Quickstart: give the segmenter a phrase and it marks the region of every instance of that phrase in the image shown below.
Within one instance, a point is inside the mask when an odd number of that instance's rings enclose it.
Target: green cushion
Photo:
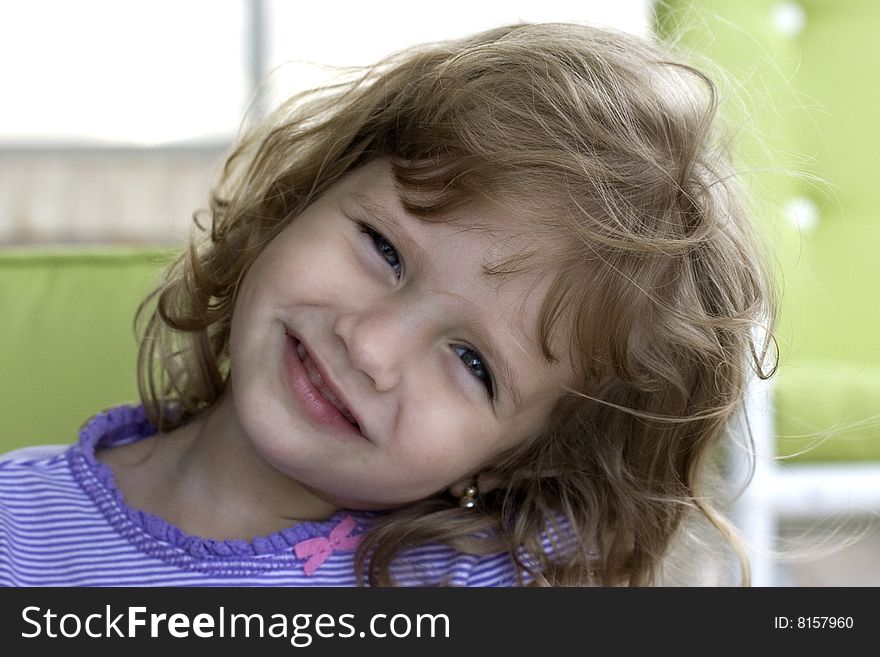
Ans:
[[[83,248],[46,249],[0,250],[0,407],[0,452],[24,445],[71,442],[76,439],[78,427],[94,413],[117,403],[137,400],[136,365],[137,346],[132,325],[136,307],[158,280],[160,269],[172,257],[167,249]]]
[[[732,113],[738,146],[735,159],[752,194],[755,211],[774,257],[783,296],[778,330],[781,364],[775,383],[774,403],[778,451],[794,460],[880,460],[880,296],[880,223],[876,219],[876,164],[871,145],[880,141],[880,122],[873,119],[880,96],[880,86],[871,83],[880,64],[880,51],[875,44],[880,22],[880,3],[875,0],[801,0],[793,4],[772,0],[667,0],[657,4],[659,31],[715,62],[731,74],[733,82],[722,85],[722,99],[728,108],[744,102],[745,112]],[[804,202],[815,210],[815,225],[800,229],[786,210]]]
[[[786,461],[831,461],[880,460],[880,367],[856,364],[838,360],[799,361],[796,365],[782,367],[774,391],[778,454]]]

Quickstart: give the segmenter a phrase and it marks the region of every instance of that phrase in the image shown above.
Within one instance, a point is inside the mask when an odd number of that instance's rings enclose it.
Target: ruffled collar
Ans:
[[[121,491],[116,486],[112,470],[94,457],[98,448],[128,444],[152,435],[156,432],[141,406],[119,406],[94,416],[81,430],[78,445],[67,453],[73,476],[101,510],[106,518],[121,534],[136,538],[135,542],[142,546],[147,537],[167,548],[175,548],[194,558],[219,557],[237,557],[250,558],[281,554],[297,555],[301,558],[308,557],[302,545],[328,545],[340,536],[341,528],[349,535],[360,533],[371,518],[377,516],[378,512],[342,510],[326,521],[302,522],[274,533],[251,540],[218,540],[191,535],[153,514],[128,506]]]

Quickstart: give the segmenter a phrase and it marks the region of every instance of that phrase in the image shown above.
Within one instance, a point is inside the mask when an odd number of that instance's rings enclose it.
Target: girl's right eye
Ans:
[[[372,241],[376,251],[388,264],[392,269],[396,278],[400,279],[402,272],[403,264],[395,247],[384,236],[373,229],[368,225],[360,222],[359,227],[360,231],[369,237]]]

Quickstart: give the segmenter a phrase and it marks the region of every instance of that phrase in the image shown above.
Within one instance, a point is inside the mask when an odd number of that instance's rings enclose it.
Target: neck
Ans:
[[[303,521],[328,519],[337,509],[305,487],[276,469],[257,452],[238,422],[231,397],[226,393],[220,400],[189,423],[173,430],[133,444],[100,452],[97,456],[113,470],[117,484],[129,505],[157,515],[189,534],[220,540],[248,540],[278,531]]]

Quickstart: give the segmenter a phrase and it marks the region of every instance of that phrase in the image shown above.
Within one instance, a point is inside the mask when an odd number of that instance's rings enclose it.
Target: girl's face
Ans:
[[[567,352],[555,345],[560,362],[550,365],[542,359],[534,330],[547,282],[525,274],[501,278],[485,275],[483,268],[520,250],[525,245],[502,216],[469,217],[467,230],[450,223],[430,223],[407,214],[401,206],[387,161],[375,161],[359,169],[334,185],[292,222],[260,254],[242,282],[233,315],[231,334],[231,396],[239,428],[262,458],[324,501],[345,508],[387,508],[426,497],[464,480],[541,429],[562,389],[573,380]]]

